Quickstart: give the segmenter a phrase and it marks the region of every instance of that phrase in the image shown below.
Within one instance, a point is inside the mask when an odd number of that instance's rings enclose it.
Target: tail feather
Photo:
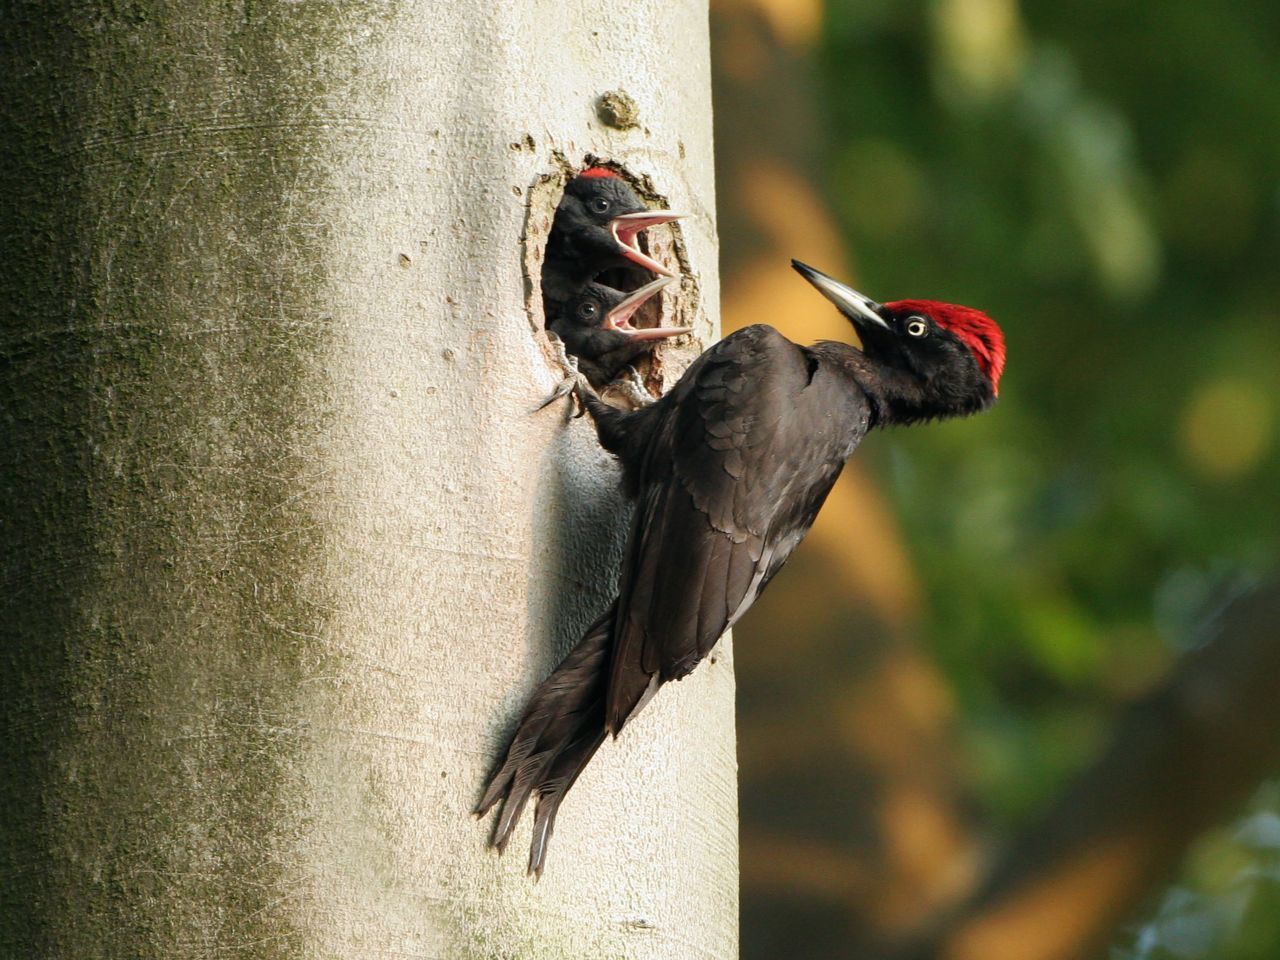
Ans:
[[[491,844],[503,852],[532,794],[538,793],[529,871],[540,876],[559,804],[604,739],[609,650],[616,605],[612,606],[588,628],[582,640],[534,693],[500,767],[494,773],[475,811],[479,816],[489,811],[500,799],[506,798]]]
[[[528,870],[540,878],[544,866],[547,847],[554,828],[555,818],[562,800],[605,738],[603,700],[598,703],[599,724],[594,733],[586,735],[567,745],[559,757],[550,775],[540,788],[536,807]]]

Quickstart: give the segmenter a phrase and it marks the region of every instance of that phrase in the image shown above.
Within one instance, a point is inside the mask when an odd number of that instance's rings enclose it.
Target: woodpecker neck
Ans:
[[[854,347],[841,342],[825,341],[813,346],[816,353],[838,365],[861,389],[872,406],[872,426],[906,425],[938,419],[971,415],[989,407],[995,399],[990,383],[971,356],[966,357],[946,369],[944,375],[925,376],[911,369],[874,358]]]

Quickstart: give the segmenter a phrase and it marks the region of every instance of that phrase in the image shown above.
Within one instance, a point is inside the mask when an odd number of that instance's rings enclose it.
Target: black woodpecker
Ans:
[[[577,358],[578,368],[593,386],[602,387],[613,381],[626,366],[653,349],[661,340],[690,332],[690,327],[661,327],[635,328],[630,320],[644,303],[675,279],[664,276],[628,294],[595,282],[587,283],[580,292],[558,306],[558,314],[548,322],[548,329],[559,337],[569,355]]]
[[[681,215],[665,210],[650,210],[614,170],[593,166],[570,180],[558,206],[546,247],[542,275],[542,287],[547,316],[555,314],[554,305],[568,300],[604,271],[618,268],[635,267],[663,276],[674,276],[672,271],[640,250],[637,241],[638,234],[646,228],[679,219]]]
[[[744,327],[701,354],[667,395],[637,411],[623,411],[600,401],[580,377],[575,392],[595,421],[600,443],[621,461],[626,490],[637,501],[614,600],[550,677],[534,692],[502,764],[494,771],[476,811],[482,814],[506,797],[492,842],[503,850],[530,796],[538,796],[528,870],[540,876],[559,803],[607,735],[618,733],[665,682],[684,678],[744,614],[804,537],[847,460],[871,429],[974,414],[995,402],[1006,356],[1000,327],[978,309],[916,299],[879,304],[816,270],[793,260],[795,269],[833,303],[858,331],[862,349],[831,340],[801,347],[766,325]]]

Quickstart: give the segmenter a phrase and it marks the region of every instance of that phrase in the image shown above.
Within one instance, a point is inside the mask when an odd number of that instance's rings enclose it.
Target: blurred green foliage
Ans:
[[[973,420],[887,435],[859,455],[877,464],[900,510],[930,601],[927,635],[965,713],[965,761],[988,807],[1010,827],[1025,821],[1099,745],[1115,707],[1160,675],[1222,579],[1275,566],[1280,543],[1280,4],[1253,0],[1236,3],[1009,0],[832,0],[822,40],[829,188],[856,256],[858,282],[871,296],[935,298],[981,306],[1001,322],[1009,342],[1009,363],[995,412]],[[1236,926],[1269,930],[1269,952],[1225,952],[1218,938],[1195,956],[1280,956],[1280,895],[1260,883]]]
[[[1274,960],[1280,940],[1280,783],[1264,786],[1251,808],[1232,828],[1221,830],[1203,839],[1192,853],[1189,872],[1194,887],[1176,886],[1165,894],[1149,920],[1134,931],[1128,942],[1112,951],[1112,960]]]

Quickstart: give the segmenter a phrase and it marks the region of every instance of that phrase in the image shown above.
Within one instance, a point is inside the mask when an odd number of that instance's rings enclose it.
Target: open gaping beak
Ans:
[[[644,254],[638,247],[637,235],[646,228],[681,219],[684,215],[665,210],[647,210],[634,213],[618,215],[610,223],[610,229],[624,256],[641,267],[665,277],[676,276],[673,271]]]
[[[792,267],[828,299],[832,302],[860,329],[891,329],[879,312],[881,305],[860,293],[817,270],[799,261],[792,259]]]
[[[653,328],[636,328],[631,325],[630,319],[643,304],[662,289],[674,281],[674,277],[667,276],[657,279],[633,292],[607,314],[602,325],[604,329],[614,330],[638,341],[656,340],[680,335],[691,331],[691,327]]]

